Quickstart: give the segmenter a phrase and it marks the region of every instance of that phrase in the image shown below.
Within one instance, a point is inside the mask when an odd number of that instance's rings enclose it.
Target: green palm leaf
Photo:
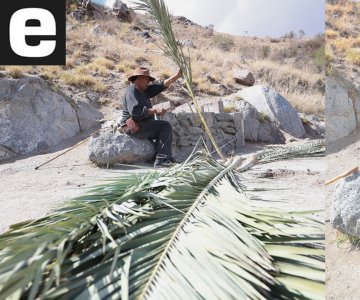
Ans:
[[[0,299],[41,299],[227,299],[323,299],[324,281],[323,224],[296,213],[289,213],[254,207],[238,185],[238,178],[234,169],[237,165],[236,161],[226,167],[206,155],[201,154],[187,163],[165,171],[122,177],[117,180],[103,184],[85,195],[71,201],[67,206],[44,218],[15,225],[6,233],[0,235]]]

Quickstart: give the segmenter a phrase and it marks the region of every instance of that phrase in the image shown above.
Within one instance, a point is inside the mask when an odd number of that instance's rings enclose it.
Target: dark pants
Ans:
[[[140,127],[140,131],[132,135],[137,138],[145,139],[146,138],[152,140],[156,140],[157,155],[166,155],[167,158],[172,158],[171,143],[172,145],[172,128],[171,124],[167,121],[161,120],[155,120],[149,119],[151,120],[137,122]]]

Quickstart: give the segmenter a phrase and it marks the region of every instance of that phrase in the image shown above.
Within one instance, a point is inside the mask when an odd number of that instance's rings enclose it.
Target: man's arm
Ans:
[[[180,69],[179,68],[178,72],[164,81],[164,86],[167,88],[178,79],[181,77],[182,77],[182,70]]]

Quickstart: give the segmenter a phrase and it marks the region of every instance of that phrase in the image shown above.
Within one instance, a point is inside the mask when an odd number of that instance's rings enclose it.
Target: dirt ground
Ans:
[[[327,300],[349,300],[360,299],[360,286],[359,282],[360,270],[360,249],[352,247],[350,243],[346,241],[342,243],[339,237],[339,232],[332,227],[329,220],[333,191],[336,183],[326,186],[326,208],[325,212],[326,230],[326,278]],[[360,166],[360,132],[359,132],[326,147],[327,150],[326,161],[328,167],[326,173],[326,181],[357,166]]]
[[[8,161],[0,165],[0,232],[4,231],[11,224],[30,219],[42,217],[61,205],[68,199],[81,195],[105,179],[133,172],[137,172],[152,169],[151,164],[145,164],[138,166],[126,166],[118,165],[110,169],[100,169],[87,160],[87,147],[86,142],[36,170],[36,167],[58,155],[83,138],[71,139],[60,149],[53,149],[52,153],[20,158],[16,160]],[[242,175],[244,182],[248,187],[263,188],[267,189],[261,194],[263,199],[259,204],[291,210],[297,209],[302,210],[316,209],[323,210],[325,200],[321,198],[324,169],[323,158],[307,158],[305,159],[288,160],[256,166]],[[253,153],[262,149],[265,145],[257,144],[247,144],[239,154]]]

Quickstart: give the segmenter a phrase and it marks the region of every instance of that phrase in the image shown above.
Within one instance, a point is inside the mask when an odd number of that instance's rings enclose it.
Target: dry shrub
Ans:
[[[74,74],[70,72],[63,72],[65,73],[61,74],[60,79],[64,82],[71,85],[80,86],[88,86],[95,85],[96,83],[96,81],[92,76],[79,74]]]
[[[326,29],[325,36],[328,39],[334,39],[339,37],[339,33],[337,31],[330,29],[328,29],[327,31]]]
[[[69,56],[66,60],[66,67],[67,69],[71,69],[74,68],[76,63],[75,64],[76,60],[74,58],[70,57]]]
[[[332,49],[331,50],[330,46],[327,45],[325,48],[325,62],[328,63],[332,62],[334,59],[334,53]]]
[[[295,92],[293,91],[289,92],[285,90],[283,91],[279,91],[295,108],[297,111],[309,114],[323,114],[325,110],[325,98],[324,94],[317,92],[313,92],[309,91],[306,93],[299,89],[299,90]]]
[[[344,54],[350,47],[351,49],[352,44],[350,40],[346,38],[339,38],[339,39],[334,40],[332,44],[337,52],[340,54]]]
[[[103,57],[99,57],[95,59],[92,64],[96,66],[99,66],[104,67],[108,69],[113,69],[114,67],[114,63],[113,61]]]
[[[42,66],[41,68],[40,66],[39,72],[41,75],[42,76],[47,79],[56,79],[60,78],[60,77],[63,72],[63,71],[62,67],[56,66]]]
[[[348,50],[346,54],[346,59],[352,63],[356,65],[360,65],[360,49],[354,49],[352,48]]]
[[[4,68],[5,70],[11,77],[16,79],[19,78],[23,77],[25,74],[32,70],[32,67],[26,66],[8,66]]]
[[[233,37],[229,35],[222,34],[218,34],[213,37],[213,44],[218,48],[223,51],[230,51],[234,46],[235,45]]]
[[[94,90],[95,91],[101,93],[107,92],[105,91],[108,89],[108,85],[105,84],[101,82],[96,82],[93,88]]]

